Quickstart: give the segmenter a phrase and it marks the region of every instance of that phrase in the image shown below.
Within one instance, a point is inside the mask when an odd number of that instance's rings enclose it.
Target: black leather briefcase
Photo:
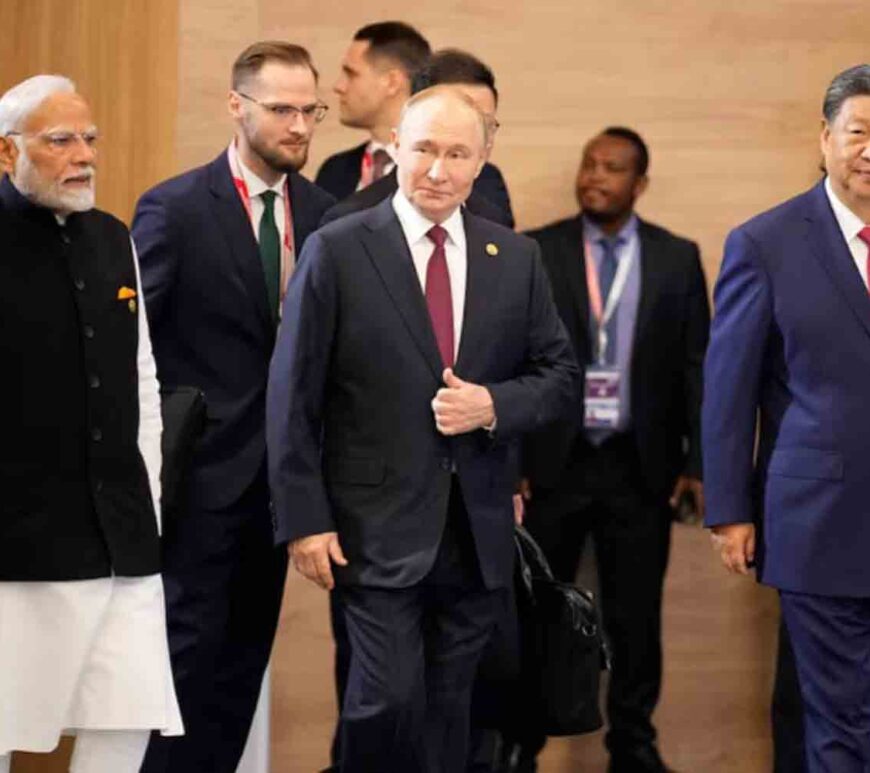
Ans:
[[[572,735],[594,731],[602,726],[599,697],[601,671],[608,667],[608,657],[601,631],[599,617],[591,593],[573,585],[555,580],[541,549],[523,527],[517,527],[515,538],[518,556],[517,575],[517,600],[519,617],[521,652],[521,691],[525,705],[523,715],[542,733],[548,735]]]
[[[163,462],[161,472],[161,508],[164,524],[175,518],[183,502],[185,481],[191,462],[196,443],[202,432],[205,422],[205,394],[198,388],[186,386],[161,387],[161,407],[163,424],[162,447]]]

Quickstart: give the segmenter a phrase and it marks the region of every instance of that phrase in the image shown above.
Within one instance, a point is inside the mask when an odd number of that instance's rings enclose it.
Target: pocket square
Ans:
[[[118,290],[117,300],[127,300],[133,298],[135,298],[137,294],[136,291],[131,288],[123,286]]]

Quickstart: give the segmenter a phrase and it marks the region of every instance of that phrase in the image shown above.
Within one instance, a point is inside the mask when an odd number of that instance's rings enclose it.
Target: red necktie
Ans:
[[[866,264],[868,283],[870,283],[870,225],[863,228],[858,234],[858,236],[868,247],[868,254]]]
[[[433,242],[435,246],[427,266],[425,291],[426,301],[441,357],[445,367],[452,367],[454,363],[454,333],[451,288],[444,244],[448,233],[443,227],[435,225],[427,233],[428,238]]]

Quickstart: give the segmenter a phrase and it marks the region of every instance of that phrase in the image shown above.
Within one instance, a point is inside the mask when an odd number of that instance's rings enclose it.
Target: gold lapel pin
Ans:
[[[492,256],[496,256],[500,253],[497,245],[493,243],[488,243],[485,248],[488,255]]]
[[[128,303],[128,307],[130,312],[132,313],[136,313],[137,307],[136,300],[131,298]]]

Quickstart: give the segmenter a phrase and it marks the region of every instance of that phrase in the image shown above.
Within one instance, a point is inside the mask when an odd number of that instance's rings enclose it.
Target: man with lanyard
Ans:
[[[197,444],[178,516],[166,525],[164,549],[170,643],[178,693],[188,733],[184,740],[153,738],[142,770],[146,773],[232,773],[242,754],[276,628],[286,570],[286,553],[274,546],[266,472],[265,393],[268,368],[275,340],[281,298],[303,242],[334,199],[300,176],[315,126],[327,112],[317,93],[317,73],[305,48],[284,42],[259,42],[246,49],[234,63],[228,104],[235,126],[235,140],[214,161],[161,184],[144,195],[137,206],[132,232],[141,257],[144,290],[159,374],[163,387],[194,386],[205,392],[206,426]]]
[[[50,752],[65,729],[77,734],[70,773],[137,773],[152,729],[177,736],[183,729],[172,681],[160,568],[160,519],[161,421],[159,392],[133,248],[125,225],[93,205],[98,136],[88,105],[66,77],[38,74],[0,96],[0,350],[7,376],[0,384],[0,486],[0,773],[9,772],[12,751]]]
[[[612,673],[607,704],[609,730],[606,740],[613,773],[667,771],[658,753],[651,717],[658,698],[661,679],[661,602],[668,554],[672,508],[691,493],[699,510],[703,506],[699,441],[702,366],[709,325],[709,306],[697,245],[636,217],[633,205],[647,187],[648,151],[641,137],[629,129],[612,126],[590,141],[584,150],[576,185],[581,214],[530,233],[538,240],[560,313],[585,371],[583,393],[577,395],[577,426],[554,426],[528,440],[524,462],[529,480],[528,527],[544,549],[559,580],[573,582],[585,540],[591,533],[596,551],[604,627],[612,649]],[[534,750],[543,739],[526,744],[522,770],[534,770]]]
[[[430,52],[429,44],[417,30],[402,22],[388,21],[368,25],[358,30],[342,61],[341,73],[333,88],[339,99],[340,120],[343,125],[368,131],[371,137],[368,141],[351,149],[334,154],[325,160],[319,170],[315,182],[322,188],[341,200],[379,180],[395,168],[395,153],[390,134],[397,124],[401,109],[411,93],[411,81],[416,71],[425,64]]]

